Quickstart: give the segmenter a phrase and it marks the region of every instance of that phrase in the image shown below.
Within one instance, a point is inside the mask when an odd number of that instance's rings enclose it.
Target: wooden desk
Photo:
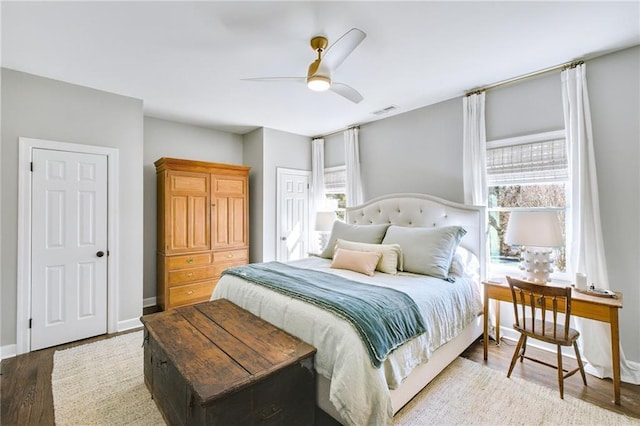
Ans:
[[[610,324],[612,351],[614,401],[616,405],[620,405],[620,353],[618,311],[622,306],[622,293],[616,292],[616,298],[604,298],[581,293],[574,290],[572,296],[571,315],[604,322]],[[496,341],[500,342],[500,316],[499,301],[512,303],[512,297],[510,289],[506,281],[502,282],[483,281],[484,291],[484,335],[483,339],[484,359],[488,359],[488,346],[489,300],[493,299],[495,303],[496,325]]]

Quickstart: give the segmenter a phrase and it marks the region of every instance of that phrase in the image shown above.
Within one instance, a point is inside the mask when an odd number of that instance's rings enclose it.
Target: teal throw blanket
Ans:
[[[393,289],[360,283],[332,274],[319,271],[300,268],[277,262],[256,263],[227,269],[222,274],[233,275],[268,288],[288,296],[296,298],[315,305],[331,312],[350,322],[359,334],[368,351],[373,365],[378,369],[390,352],[412,338],[424,333],[426,329],[423,318],[415,302],[405,293]]]

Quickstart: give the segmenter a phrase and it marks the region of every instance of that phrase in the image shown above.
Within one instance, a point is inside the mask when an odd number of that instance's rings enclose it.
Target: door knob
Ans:
[[[287,239],[287,237],[285,236],[283,237],[281,237],[282,242],[283,241],[286,241]]]
[[[102,251],[98,251],[96,254],[97,257],[103,257],[105,253]]]

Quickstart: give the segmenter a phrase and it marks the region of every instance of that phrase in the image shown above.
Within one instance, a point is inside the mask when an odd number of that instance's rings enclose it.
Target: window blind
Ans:
[[[324,179],[325,189],[325,193],[344,193],[346,189],[346,171],[344,167],[338,168],[333,168],[329,170],[325,169]]]
[[[492,148],[487,150],[487,180],[488,186],[534,183],[568,180],[568,164],[565,138],[549,140]]]

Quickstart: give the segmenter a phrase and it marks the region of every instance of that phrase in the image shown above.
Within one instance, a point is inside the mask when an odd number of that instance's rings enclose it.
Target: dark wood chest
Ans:
[[[310,425],[314,423],[315,397],[315,372],[313,366],[316,349],[226,300],[222,299],[141,317],[145,330],[144,365],[145,382],[164,418],[170,425]]]

